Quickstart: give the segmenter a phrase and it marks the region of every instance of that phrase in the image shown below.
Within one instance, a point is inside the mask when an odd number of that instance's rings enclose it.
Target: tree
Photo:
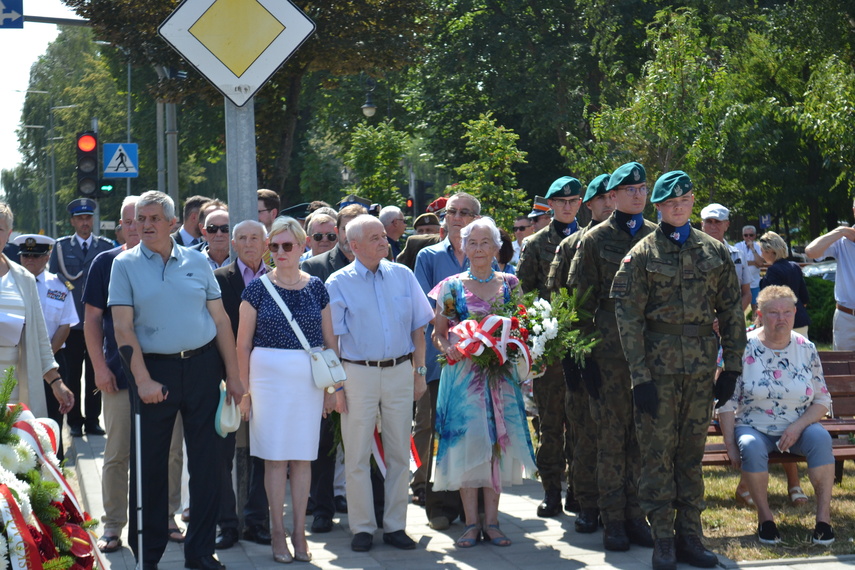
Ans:
[[[403,206],[405,200],[399,189],[404,180],[401,162],[408,144],[407,134],[395,129],[393,123],[389,121],[373,126],[363,123],[355,126],[352,133],[350,150],[345,154],[345,165],[352,169],[358,181],[350,191],[374,203]]]
[[[395,69],[412,61],[419,52],[421,33],[431,21],[427,0],[321,0],[313,3],[297,2],[317,25],[316,33],[285,63],[256,97],[257,136],[259,185],[282,192],[290,175],[303,81],[307,73],[314,70],[327,70],[338,75],[352,75],[364,70],[370,72]],[[91,21],[98,35],[131,51],[134,63],[185,69],[185,64],[157,35],[157,28],[176,6],[174,0],[63,0],[66,4]],[[204,97],[209,104],[219,104],[223,99],[203,78],[191,71],[187,81],[162,80],[150,86],[157,97],[179,102],[192,94]]]
[[[518,149],[516,145],[519,137],[516,133],[497,124],[490,114],[482,114],[479,118],[465,123],[465,152],[474,159],[454,169],[462,178],[454,189],[472,194],[482,202],[482,210],[490,213],[499,227],[508,228],[512,226],[515,219],[527,207],[527,196],[523,190],[516,188],[517,181],[514,166],[525,163],[526,153]]]

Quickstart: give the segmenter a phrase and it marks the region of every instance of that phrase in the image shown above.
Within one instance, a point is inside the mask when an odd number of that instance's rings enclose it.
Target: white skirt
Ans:
[[[313,380],[309,355],[303,350],[289,350],[257,347],[252,350],[250,358],[249,385],[252,407],[249,421],[250,435],[250,454],[265,460],[315,460],[317,456],[321,421],[323,410],[324,392],[316,387]]]

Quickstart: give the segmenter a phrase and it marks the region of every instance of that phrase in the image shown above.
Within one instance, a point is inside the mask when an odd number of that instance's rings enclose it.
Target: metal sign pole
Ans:
[[[224,97],[228,198],[230,223],[231,227],[244,220],[257,220],[257,182],[256,143],[254,109],[254,98],[250,98],[243,106],[239,107],[227,98]],[[231,258],[234,259],[234,251]]]

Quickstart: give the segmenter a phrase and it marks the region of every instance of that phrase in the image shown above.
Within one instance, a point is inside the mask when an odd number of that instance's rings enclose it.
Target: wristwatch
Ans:
[[[426,376],[427,372],[427,367],[425,366],[421,366],[416,368],[416,373],[421,376]]]
[[[334,385],[331,386],[328,386],[326,389],[327,393],[332,394],[336,393],[336,389]]]

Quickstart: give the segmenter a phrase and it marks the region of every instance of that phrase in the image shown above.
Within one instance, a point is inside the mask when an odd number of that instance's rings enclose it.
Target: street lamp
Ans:
[[[365,117],[369,118],[374,116],[377,108],[372,99],[372,93],[376,87],[376,80],[371,77],[364,78],[364,82],[366,91],[366,100],[364,104],[361,108]]]

